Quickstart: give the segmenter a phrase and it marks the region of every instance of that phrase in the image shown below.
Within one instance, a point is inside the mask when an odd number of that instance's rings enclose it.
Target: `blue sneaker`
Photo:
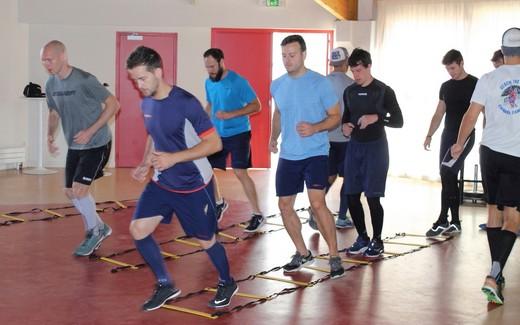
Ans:
[[[378,257],[383,254],[384,250],[384,246],[382,240],[378,238],[373,238],[368,247],[364,253],[364,256],[373,258],[374,257]]]
[[[112,229],[106,224],[102,224],[97,228],[87,231],[85,240],[81,243],[79,247],[77,247],[74,253],[77,256],[87,256],[91,255],[94,251],[98,249],[104,239],[111,235]]]
[[[360,236],[358,236],[355,242],[351,247],[347,249],[347,254],[354,255],[361,254],[365,252],[367,250],[370,243],[370,239],[369,238],[365,239]]]
[[[353,228],[354,226],[352,221],[351,218],[347,217],[343,218],[338,217],[336,221],[336,228],[340,229],[349,228]]]
[[[483,224],[479,224],[479,226],[478,226],[480,230],[486,230],[487,228],[487,223],[481,223]]]

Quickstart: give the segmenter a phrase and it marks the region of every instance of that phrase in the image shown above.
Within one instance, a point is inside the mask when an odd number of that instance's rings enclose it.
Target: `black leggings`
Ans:
[[[348,200],[349,208],[355,226],[359,236],[360,236],[366,239],[368,236],[365,223],[364,212],[360,199],[361,193],[348,195]],[[384,214],[384,210],[380,202],[380,197],[373,197],[371,198],[367,198],[367,202],[368,202],[373,230],[373,237],[380,239],[382,231],[383,226]]]

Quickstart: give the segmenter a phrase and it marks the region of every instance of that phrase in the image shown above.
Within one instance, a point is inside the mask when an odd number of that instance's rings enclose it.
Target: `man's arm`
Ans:
[[[131,174],[133,178],[141,182],[145,180],[151,166],[152,165],[151,160],[151,154],[153,150],[153,141],[150,135],[148,135],[141,163],[133,170]]]
[[[261,105],[257,97],[255,99],[242,108],[240,109],[235,110],[231,111],[218,111],[215,116],[220,119],[224,119],[222,120],[234,118],[246,115],[250,115],[259,112],[261,109]]]
[[[102,127],[107,124],[110,119],[119,111],[120,107],[119,103],[114,95],[110,95],[104,102],[104,108],[101,114],[94,124],[86,129],[79,132],[74,136],[74,142],[80,144],[84,144],[88,143],[94,134]]]
[[[204,111],[208,114],[206,115],[211,116],[211,109],[212,111],[211,103],[208,102],[204,108]]]
[[[430,148],[431,141],[432,137],[435,133],[439,127],[442,120],[445,114],[446,110],[446,105],[444,101],[443,100],[439,100],[436,110],[433,116],[432,117],[428,131],[423,145],[425,150],[429,150]]]
[[[55,134],[59,126],[60,117],[58,113],[55,109],[51,108],[49,109],[48,122],[47,141],[48,151],[52,154],[56,152],[57,152],[58,148],[54,143],[55,139]]]
[[[275,107],[272,118],[271,129],[271,135],[270,139],[269,148],[272,153],[277,153],[278,151],[278,141],[277,141],[281,132],[280,119],[280,112],[276,106]]]
[[[451,153],[453,158],[457,159],[462,152],[464,148],[464,144],[469,136],[473,130],[478,119],[479,114],[484,111],[484,106],[475,102],[471,102],[469,109],[466,112],[463,117],[459,130],[457,141],[451,148]]]
[[[220,138],[215,129],[212,132],[203,136],[198,144],[188,149],[181,151],[172,153],[166,152],[158,152],[156,151],[152,152],[152,156],[151,161],[153,166],[160,171],[162,171],[171,167],[178,163],[195,160],[204,157],[206,157],[218,151],[222,150],[222,143]]]
[[[339,125],[341,117],[340,116],[340,110],[339,103],[337,103],[331,107],[327,111],[327,117],[323,120],[317,123],[312,124],[307,122],[302,122],[298,123],[297,127],[297,131],[301,137],[305,137],[310,136],[314,134],[319,132],[331,130],[335,128]]]

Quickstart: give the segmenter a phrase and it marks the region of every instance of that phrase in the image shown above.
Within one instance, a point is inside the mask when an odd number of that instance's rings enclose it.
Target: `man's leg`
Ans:
[[[259,206],[258,201],[257,193],[255,185],[253,181],[249,175],[247,169],[242,169],[234,168],[233,170],[236,176],[240,182],[245,193],[251,206],[253,213],[248,225],[245,230],[248,232],[254,232],[258,230],[265,222],[265,218],[263,216]]]
[[[338,256],[337,248],[336,229],[335,229],[333,217],[330,211],[326,205],[325,198],[325,191],[323,190],[308,189],[308,195],[311,206],[314,212],[315,216],[319,229],[328,245],[329,249],[330,256]]]

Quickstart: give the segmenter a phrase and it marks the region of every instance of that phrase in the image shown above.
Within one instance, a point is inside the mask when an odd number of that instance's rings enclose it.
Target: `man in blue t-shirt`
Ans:
[[[295,272],[313,260],[313,256],[306,246],[301,233],[301,222],[294,209],[296,195],[302,191],[305,182],[311,207],[319,229],[328,244],[330,256],[330,278],[337,278],[344,275],[344,269],[337,248],[336,234],[333,217],[326,205],[325,198],[325,191],[328,186],[328,163],[329,143],[327,131],[337,127],[340,119],[338,98],[335,94],[331,84],[325,77],[305,67],[306,47],[304,39],[299,35],[290,35],[281,42],[283,62],[288,73],[273,81],[270,89],[276,105],[273,115],[270,149],[274,153],[278,152],[278,138],[281,134],[282,139],[280,155],[276,173],[276,191],[279,198],[279,206],[285,227],[297,250],[290,262],[283,266],[284,272]]]
[[[251,129],[249,115],[259,112],[261,108],[260,102],[248,81],[233,71],[226,69],[224,61],[224,53],[219,48],[210,48],[203,54],[205,67],[209,75],[205,82],[205,86],[207,103],[206,110],[222,139],[223,149],[208,158],[213,168],[217,168],[225,171],[227,155],[231,155],[231,165],[244,190],[252,209],[252,216],[245,231],[250,232],[255,232],[264,224],[265,220],[260,209],[255,184],[246,170],[251,167],[251,151],[250,147]],[[219,192],[216,176],[214,180],[215,190],[215,196],[217,203],[217,220],[220,221],[228,205]]]
[[[216,210],[213,191],[212,176],[212,169],[206,157],[221,149],[222,145],[219,137],[199,101],[191,94],[179,87],[167,84],[163,78],[162,59],[156,51],[140,45],[127,59],[127,68],[129,75],[144,97],[141,107],[148,136],[142,162],[132,173],[133,178],[139,181],[145,181],[151,166],[154,168],[154,175],[141,195],[130,225],[130,232],[135,241],[137,249],[154,273],[157,281],[156,289],[151,297],[143,306],[144,310],[149,311],[159,308],[167,301],[180,295],[180,289],[176,288],[166,269],[160,249],[152,235],[160,223],[170,223],[173,215],[177,216],[186,235],[195,237],[206,252],[219,274],[219,281],[216,295],[209,303],[210,307],[218,308],[228,306],[232,297],[239,289],[229,272],[229,265],[224,247],[216,240],[215,235],[217,229]]]

